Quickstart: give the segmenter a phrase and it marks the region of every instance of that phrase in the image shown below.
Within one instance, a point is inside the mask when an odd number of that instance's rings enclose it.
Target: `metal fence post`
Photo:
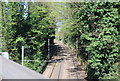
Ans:
[[[48,59],[50,59],[50,39],[48,39]]]

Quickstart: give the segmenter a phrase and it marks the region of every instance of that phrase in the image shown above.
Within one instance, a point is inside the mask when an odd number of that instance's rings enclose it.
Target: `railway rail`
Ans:
[[[79,63],[76,57],[75,56],[75,55],[68,47],[61,43],[62,42],[55,41],[58,49],[57,50],[57,55],[54,55],[48,64],[44,72],[43,71],[43,75],[44,75],[50,78],[51,79],[73,79],[78,80],[76,79],[81,79],[85,81],[87,81],[83,79],[87,76],[86,75],[85,72],[82,67]]]

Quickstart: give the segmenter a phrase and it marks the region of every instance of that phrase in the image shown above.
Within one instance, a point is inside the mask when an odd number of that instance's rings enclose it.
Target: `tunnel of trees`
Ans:
[[[2,49],[0,46],[0,51],[8,51],[10,55],[10,59],[15,61],[19,63],[21,63],[21,46],[25,46],[25,59],[34,60],[39,60],[39,62],[25,62],[25,66],[26,66],[32,69],[41,73],[42,73],[44,68],[46,64],[45,60],[49,59],[48,58],[47,56],[48,50],[47,52],[48,46],[48,39],[51,39],[50,44],[53,44],[53,40],[55,37],[55,30],[56,32],[56,38],[57,40],[61,40],[64,44],[67,44],[70,48],[75,50],[76,52],[77,57],[84,63],[86,67],[85,68],[87,75],[87,79],[115,79],[120,77],[120,63],[119,65],[120,55],[120,2],[101,2],[87,3],[75,2],[67,3],[69,2],[57,3],[52,2],[50,3],[37,2],[31,3],[33,2],[11,2],[7,3],[3,2],[0,2],[0,40],[2,47]],[[60,27],[55,23],[61,22]],[[57,29],[58,27],[59,31]]]

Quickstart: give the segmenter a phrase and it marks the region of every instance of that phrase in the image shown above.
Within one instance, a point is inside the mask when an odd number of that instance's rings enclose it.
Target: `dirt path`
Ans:
[[[52,79],[84,79],[86,77],[85,72],[85,70],[84,72],[81,66],[77,60],[77,59],[74,53],[72,53],[72,51],[66,46],[60,42],[56,41],[55,42],[56,44],[58,49],[57,50],[57,54],[55,57],[54,55],[52,59],[46,68],[43,74],[43,75],[47,76]]]

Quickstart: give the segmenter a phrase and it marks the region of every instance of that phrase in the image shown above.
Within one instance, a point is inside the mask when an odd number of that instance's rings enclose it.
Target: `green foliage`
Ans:
[[[119,19],[118,8],[114,7],[116,6],[116,3],[112,2],[96,2],[94,3],[66,3],[67,8],[70,8],[69,13],[70,14],[67,19],[65,17],[64,23],[63,21],[62,27],[60,32],[62,32],[61,39],[63,39],[63,42],[74,46],[74,48],[79,52],[77,52],[80,57],[85,60],[89,63],[87,70],[87,78],[90,79],[115,79],[118,77],[117,74],[116,66],[115,64],[118,59],[120,52],[120,48],[119,39],[120,35],[119,28]],[[70,19],[72,20],[69,20]]]
[[[118,50],[119,46],[118,40],[116,36],[117,34],[118,36],[118,31],[113,28],[106,28],[107,30],[109,32],[105,32],[107,31],[105,30],[102,31],[103,34],[100,33],[99,38],[98,36],[98,40],[96,40],[96,39],[92,41],[90,45],[86,48],[86,51],[88,51],[90,55],[90,59],[88,61],[90,64],[89,68],[90,66],[90,68],[95,70],[95,75],[99,76],[99,79],[114,79],[116,75],[116,74],[115,70],[116,71],[114,67],[115,66],[114,64],[118,58],[119,54],[119,48]],[[109,35],[110,34],[112,35]]]
[[[50,38],[54,37],[54,29],[55,27],[54,22],[49,20],[49,19],[53,17],[50,16],[51,11],[49,11],[48,7],[46,4],[42,3],[34,3],[30,2],[26,4],[25,2],[9,2],[8,4],[4,4],[3,10],[7,9],[6,10],[4,18],[5,19],[3,23],[5,28],[5,32],[3,33],[6,41],[5,41],[7,45],[7,50],[10,54],[10,59],[15,61],[19,63],[21,63],[21,46],[25,46],[25,60],[34,60],[31,62],[26,61],[23,63],[25,63],[24,65],[38,72],[43,72],[43,69],[46,64],[45,61],[47,58],[47,48],[45,47],[49,47],[47,45],[48,38]],[[23,6],[26,5],[26,8]],[[49,27],[54,26],[51,28]]]
[[[25,51],[25,60],[35,60],[31,62],[25,62],[25,66],[27,66],[30,68],[39,72],[42,72],[45,65],[45,62],[44,62],[47,58],[47,43],[48,38],[54,38],[54,29],[56,22],[62,22],[61,26],[60,31],[57,31],[57,35],[59,39],[62,39],[62,41],[77,50],[77,55],[88,62],[87,73],[87,78],[90,79],[115,79],[118,77],[115,63],[116,63],[120,55],[120,43],[119,45],[120,39],[120,17],[120,8],[119,3],[110,2],[106,2],[84,3],[78,3],[80,2],[74,3],[50,3],[37,3],[27,3],[27,7],[25,10],[24,5],[26,3],[22,3],[14,2],[16,3],[12,3],[4,4],[0,5],[2,8],[2,12],[0,13],[0,17],[2,17],[2,22],[0,19],[1,24],[0,22],[0,28],[2,25],[4,30],[3,30],[2,34],[4,37],[7,49],[9,52],[12,60],[16,61],[20,63],[21,63],[21,46],[26,46]],[[27,16],[24,16],[26,12]]]

